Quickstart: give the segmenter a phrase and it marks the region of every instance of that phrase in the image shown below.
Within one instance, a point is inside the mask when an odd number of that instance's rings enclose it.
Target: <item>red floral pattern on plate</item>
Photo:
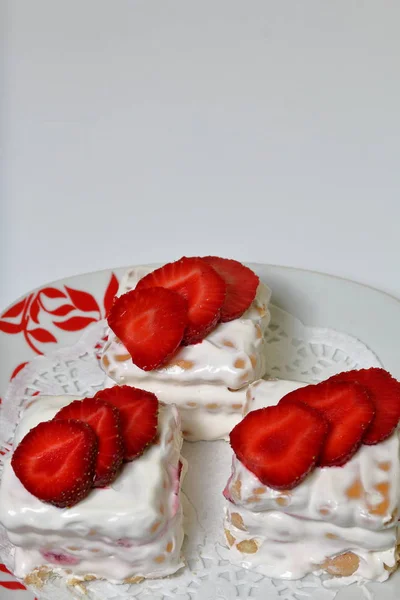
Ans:
[[[23,584],[17,581],[13,578],[12,574],[5,565],[0,563],[0,589],[7,590],[7,592],[16,591],[23,591],[27,589]],[[34,600],[38,600],[35,597]],[[8,598],[8,593],[7,596]]]
[[[113,272],[103,298],[103,311],[92,294],[65,286],[61,289],[53,287],[45,287],[19,301],[8,309],[0,318],[0,332],[13,335],[22,333],[27,343],[36,354],[45,354],[38,345],[58,342],[56,336],[43,326],[39,326],[41,316],[46,313],[51,316],[52,323],[55,327],[65,331],[79,331],[84,329],[91,323],[99,320],[108,313],[118,288],[118,280]],[[19,365],[13,372],[14,377],[23,366]]]
[[[26,590],[26,587],[22,584],[14,580],[0,580],[0,586],[9,590]],[[10,571],[8,570],[4,564],[0,564],[0,573],[4,573],[8,575],[12,575]]]
[[[112,272],[103,297],[103,304],[102,308],[92,294],[66,286],[54,287],[45,287],[27,296],[6,310],[0,317],[0,332],[12,335],[22,334],[30,348],[38,355],[44,355],[44,350],[38,346],[57,342],[57,336],[41,324],[41,318],[46,314],[50,316],[52,325],[61,330],[75,332],[85,329],[88,325],[105,317],[109,312],[118,289],[118,279]],[[0,564],[0,589],[7,589],[7,594],[12,591],[19,591],[27,589],[23,584],[15,580],[4,564]],[[23,362],[13,369],[10,379],[14,378],[29,362]],[[0,448],[0,455],[5,455],[11,448]]]

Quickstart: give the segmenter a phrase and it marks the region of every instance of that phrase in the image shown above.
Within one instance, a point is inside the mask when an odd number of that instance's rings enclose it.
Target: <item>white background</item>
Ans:
[[[400,2],[380,0],[181,0],[3,0],[1,19],[3,51],[1,98],[3,168],[0,225],[0,309],[33,287],[67,275],[119,265],[176,259],[180,256],[211,253],[247,260],[305,267],[353,278],[400,296],[399,254],[400,174]]]

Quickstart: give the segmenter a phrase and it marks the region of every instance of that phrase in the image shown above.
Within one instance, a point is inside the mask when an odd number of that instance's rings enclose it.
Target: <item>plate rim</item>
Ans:
[[[395,301],[400,304],[400,298],[389,292],[385,291],[370,284],[365,283],[346,277],[321,271],[299,267],[269,263],[249,261],[240,261],[244,264],[250,267],[269,267],[312,274],[333,279],[364,288],[365,288],[385,296]],[[1,313],[5,312],[17,302],[32,293],[44,287],[52,286],[71,278],[80,277],[84,277],[109,272],[126,270],[140,266],[157,268],[162,265],[168,263],[158,262],[151,262],[149,263],[138,263],[127,265],[108,267],[80,273],[75,273],[49,281],[45,281],[40,285],[30,289],[14,299],[13,301],[1,309]]]

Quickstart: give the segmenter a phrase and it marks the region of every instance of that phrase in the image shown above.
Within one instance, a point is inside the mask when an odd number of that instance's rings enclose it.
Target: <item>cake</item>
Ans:
[[[30,584],[54,573],[67,575],[71,582],[96,579],[106,579],[115,583],[135,583],[144,578],[162,577],[172,574],[182,567],[181,548],[183,537],[180,484],[183,461],[180,455],[182,441],[179,414],[173,405],[156,404],[154,433],[147,437],[147,430],[153,429],[153,416],[145,403],[136,410],[136,423],[141,425],[128,451],[115,460],[115,449],[109,450],[112,444],[111,427],[106,421],[107,415],[97,420],[97,433],[107,434],[98,447],[99,457],[102,448],[114,453],[108,473],[109,484],[105,485],[104,477],[99,483],[102,487],[93,487],[93,470],[90,455],[82,471],[83,478],[89,471],[92,484],[83,490],[85,483],[80,482],[80,493],[70,489],[61,495],[50,488],[54,482],[58,485],[61,471],[66,478],[71,475],[62,471],[61,465],[55,466],[50,456],[47,457],[47,467],[52,475],[46,478],[46,488],[36,491],[41,485],[37,463],[30,464],[32,440],[37,431],[39,452],[47,451],[46,443],[56,452],[56,444],[66,441],[55,428],[73,425],[79,454],[83,454],[79,448],[81,431],[84,436],[91,427],[80,405],[86,401],[91,412],[93,403],[103,405],[111,401],[120,407],[123,415],[122,396],[125,390],[118,390],[120,396],[115,403],[112,398],[113,390],[99,393],[95,399],[71,402],[71,396],[38,396],[25,411],[15,433],[13,457],[5,463],[0,489],[0,520],[13,547],[14,557],[13,574]],[[132,425],[121,417],[123,436]],[[68,450],[67,468],[79,468],[68,463],[72,450]],[[71,415],[81,416],[87,423],[72,419]],[[27,487],[42,498],[46,495],[46,502],[35,496]],[[150,402],[154,406],[154,398],[144,398]]]
[[[115,325],[115,320],[109,319],[110,328],[101,358],[101,365],[108,378],[108,385],[122,384],[146,389],[156,394],[160,400],[166,403],[175,403],[180,412],[184,438],[191,441],[227,438],[230,430],[242,419],[246,397],[246,386],[264,376],[266,370],[265,347],[264,335],[270,320],[270,314],[268,308],[271,292],[251,270],[236,261],[216,259],[231,268],[239,269],[240,276],[234,283],[243,297],[237,311],[224,316],[227,320],[221,322],[219,311],[221,304],[217,304],[216,317],[211,327],[202,332],[194,343],[184,340],[166,360],[156,367],[146,371],[136,363],[124,344],[127,325],[119,329]],[[135,290],[142,292],[141,285],[156,273],[183,265],[186,272],[197,267],[199,259],[188,259],[184,258],[155,271],[148,267],[137,267],[128,269],[121,281],[117,295],[121,301]],[[156,284],[169,285],[172,277],[168,272],[168,278],[159,276]],[[160,336],[164,336],[164,331],[160,329]],[[204,280],[208,286],[208,281],[204,276]],[[118,309],[118,301],[114,306]]]
[[[246,418],[230,434],[233,451],[232,472],[224,492],[226,500],[224,529],[232,561],[247,567],[260,567],[266,575],[275,578],[298,579],[310,573],[327,574],[337,577],[385,581],[396,568],[399,560],[398,527],[400,492],[399,435],[398,424],[400,416],[400,384],[382,369],[368,369],[341,374],[325,382],[310,386],[282,381],[261,381],[249,386]],[[316,419],[316,430],[306,419]],[[328,429],[323,432],[323,421]],[[300,412],[307,409],[305,416]]]

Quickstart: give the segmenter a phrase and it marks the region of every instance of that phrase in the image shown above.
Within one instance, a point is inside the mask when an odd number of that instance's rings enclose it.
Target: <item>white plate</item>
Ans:
[[[371,288],[349,281],[314,272],[268,265],[250,264],[273,290],[273,303],[297,317],[306,325],[331,328],[348,333],[364,342],[378,356],[385,368],[400,380],[400,366],[397,348],[400,337],[400,303],[397,299]],[[79,338],[87,325],[103,317],[117,287],[117,281],[125,269],[119,268],[68,278],[45,286],[29,294],[4,311],[0,319],[0,397],[4,394],[11,376],[22,365],[41,353],[45,353],[56,348],[74,344]],[[27,600],[34,597],[10,576],[0,570],[0,600]],[[389,584],[373,584],[377,594],[386,600],[397,600],[392,578]],[[361,598],[359,591],[353,586],[346,591],[346,600]]]

